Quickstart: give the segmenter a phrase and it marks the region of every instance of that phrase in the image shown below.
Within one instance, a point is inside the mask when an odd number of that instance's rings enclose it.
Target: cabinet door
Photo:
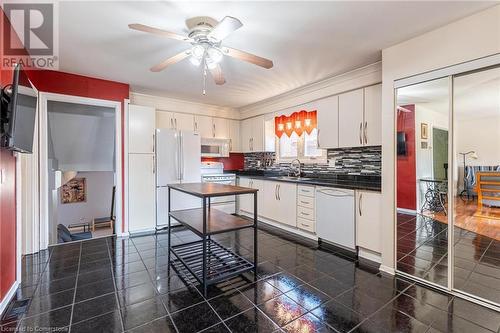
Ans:
[[[248,213],[253,213],[253,195],[246,194],[244,195],[240,195],[236,196],[239,203],[239,210]],[[238,182],[239,186],[251,188],[254,188],[252,183],[253,181],[252,179],[243,177],[240,177]]]
[[[230,148],[230,152],[240,152],[242,151],[240,143],[240,121],[236,120],[229,120],[229,130]]]
[[[280,222],[279,219],[280,216],[278,206],[278,186],[282,182],[268,181],[263,181],[263,197],[259,205],[260,205],[261,209],[259,209],[260,215],[268,219],[274,220]]]
[[[229,133],[229,123],[228,119],[220,118],[212,118],[213,122],[213,127],[216,139],[217,138],[228,139],[230,138]]]
[[[129,196],[129,231],[153,230],[155,226],[155,191],[154,162],[155,154],[129,154],[129,164],[128,177],[129,183],[128,188]]]
[[[382,110],[382,87],[380,83],[379,85],[371,86],[364,89],[364,137],[365,145],[369,146],[380,145],[383,143],[381,138],[382,132],[381,128],[382,120],[381,122]]]
[[[277,194],[278,200],[277,209],[278,215],[277,220],[282,223],[295,227],[297,226],[297,215],[296,211],[297,205],[297,185],[283,182],[278,182],[278,189]]]
[[[204,116],[195,116],[195,132],[199,133],[202,138],[213,138],[214,136],[212,117]]]
[[[252,118],[241,121],[240,128],[241,133],[240,138],[241,151],[245,153],[253,151],[252,150],[251,142],[252,138],[252,120],[253,122]]]
[[[128,153],[153,153],[155,144],[154,139],[156,117],[155,108],[135,105],[129,105],[128,112]]]
[[[339,134],[339,110],[338,106],[339,96],[331,96],[317,101],[313,104],[317,111],[318,142],[318,146],[321,148],[337,148],[339,144],[338,138]]]
[[[262,152],[265,151],[265,146],[264,148],[265,140],[265,125],[264,116],[257,116],[259,117],[252,118],[252,151],[258,152]]]
[[[381,194],[376,192],[362,191],[356,191],[356,245],[369,250],[379,253],[381,253]]]
[[[264,115],[264,151],[269,152],[275,152],[276,148],[275,124],[275,123],[274,119],[275,115],[273,112],[272,114],[268,114]]]
[[[194,131],[194,116],[189,114],[178,113],[174,113],[174,125],[177,130]]]
[[[355,147],[363,145],[362,127],[363,125],[363,89],[360,89],[339,95],[339,147]]]
[[[173,129],[174,127],[174,114],[171,112],[161,111],[157,111],[156,114],[156,128],[164,128]]]

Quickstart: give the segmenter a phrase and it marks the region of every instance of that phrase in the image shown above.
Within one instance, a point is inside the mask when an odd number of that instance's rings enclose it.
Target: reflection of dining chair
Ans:
[[[463,173],[464,171],[463,179],[463,189],[459,195],[462,198],[465,202],[465,198],[470,199],[470,193],[468,184],[468,180],[466,168],[466,158],[468,154],[473,159],[478,159],[478,156],[475,151],[470,151],[463,153],[458,153],[463,156]]]

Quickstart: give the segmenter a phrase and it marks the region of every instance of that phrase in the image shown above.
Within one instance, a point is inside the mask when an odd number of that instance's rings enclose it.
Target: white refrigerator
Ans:
[[[201,182],[201,141],[199,135],[191,131],[179,131],[171,129],[156,129],[156,144],[155,148],[156,156],[156,225],[157,229],[164,227],[168,224],[168,184],[179,183],[188,183]],[[171,190],[171,210],[177,210],[193,208],[199,208],[202,204],[201,199],[173,190]]]

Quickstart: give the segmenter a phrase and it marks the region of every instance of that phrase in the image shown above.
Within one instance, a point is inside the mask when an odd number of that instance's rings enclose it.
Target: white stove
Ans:
[[[230,185],[236,185],[236,174],[224,173],[223,167],[223,163],[219,162],[202,162],[201,167],[201,181],[204,182],[216,183]],[[236,197],[233,195],[231,196],[216,197],[211,199],[211,207],[225,212],[233,215],[236,211]]]

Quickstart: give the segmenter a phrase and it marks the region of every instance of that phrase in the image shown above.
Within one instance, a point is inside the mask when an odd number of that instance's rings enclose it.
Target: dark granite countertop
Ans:
[[[326,186],[347,189],[358,190],[381,191],[381,176],[363,175],[350,175],[342,174],[336,175],[306,176],[298,178],[291,177],[289,178],[279,172],[270,170],[234,170],[229,172],[244,177],[251,177],[255,179],[259,179],[294,183],[308,185]]]

